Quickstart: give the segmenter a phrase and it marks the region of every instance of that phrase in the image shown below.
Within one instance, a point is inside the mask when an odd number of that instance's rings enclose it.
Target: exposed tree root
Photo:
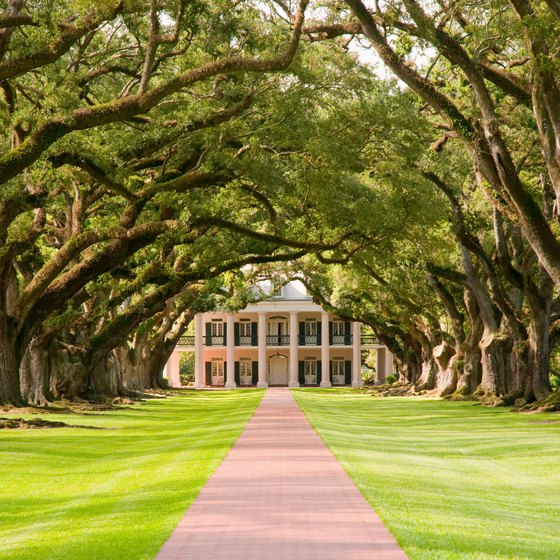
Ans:
[[[38,429],[61,428],[72,428],[95,429],[108,429],[100,427],[84,425],[73,425],[62,422],[52,421],[41,419],[36,419],[26,420],[22,418],[0,418],[0,429]]]

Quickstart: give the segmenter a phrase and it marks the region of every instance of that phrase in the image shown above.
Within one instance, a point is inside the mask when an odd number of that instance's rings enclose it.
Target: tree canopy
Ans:
[[[0,327],[0,403],[45,402],[59,398],[102,398],[159,386],[168,356],[196,312],[218,305],[243,306],[249,284],[264,266],[303,279],[319,302],[341,315],[366,322],[395,355],[402,378],[419,390],[435,390],[439,394],[480,395],[498,402],[545,400],[551,391],[550,354],[556,343],[560,265],[558,230],[560,179],[557,49],[560,10],[555,2],[462,2],[262,1],[106,0],[96,3],[7,0],[0,15]],[[397,79],[385,77],[364,61],[371,50]]]

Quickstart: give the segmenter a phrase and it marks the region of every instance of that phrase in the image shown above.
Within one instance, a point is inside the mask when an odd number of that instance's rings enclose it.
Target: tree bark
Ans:
[[[438,396],[443,397],[453,393],[457,387],[458,377],[457,368],[458,356],[454,348],[444,342],[434,348],[433,356],[438,368],[436,379],[436,383],[435,392]]]
[[[21,390],[26,401],[34,405],[39,406],[45,405],[53,400],[53,396],[50,391],[50,383],[51,379],[49,349],[52,339],[46,339],[43,337],[39,336],[32,339],[24,354],[20,369]]]
[[[24,400],[20,391],[19,370],[16,355],[16,325],[14,319],[9,313],[12,309],[13,305],[12,301],[13,297],[11,282],[13,270],[10,264],[0,264],[0,404],[24,405]]]

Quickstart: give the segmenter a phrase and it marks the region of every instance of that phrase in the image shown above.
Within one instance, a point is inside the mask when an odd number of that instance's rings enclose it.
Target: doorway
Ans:
[[[268,323],[268,335],[280,337],[288,335],[288,318],[284,316],[274,316],[269,318]]]
[[[288,361],[287,356],[278,354],[270,357],[268,364],[268,383],[272,386],[288,386]]]

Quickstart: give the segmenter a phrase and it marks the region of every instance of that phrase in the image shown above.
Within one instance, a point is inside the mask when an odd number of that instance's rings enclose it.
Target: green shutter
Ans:
[[[239,340],[240,336],[239,333],[240,329],[239,324],[240,323],[236,322],[234,324],[234,344],[235,346],[239,346]]]
[[[240,363],[241,362],[237,361],[235,363],[235,381],[238,386],[240,383]]]
[[[252,384],[256,386],[258,382],[258,363],[257,361],[253,361],[252,364]]]
[[[332,381],[333,378],[333,361],[331,360],[329,360],[329,376]]]
[[[323,361],[319,360],[317,362],[317,385],[321,385],[320,384],[322,380],[322,362]]]
[[[317,321],[317,330],[318,344],[321,344],[322,342],[322,323],[321,321]]]
[[[251,325],[251,342],[252,346],[257,346],[258,344],[257,336],[258,328],[258,323],[256,322],[252,322]]]
[[[352,380],[351,379],[351,361],[346,359],[345,364],[345,384],[347,385],[351,385]]]
[[[206,338],[206,345],[208,346],[212,346],[211,328],[211,324],[212,323],[208,322],[205,324]]]
[[[333,343],[333,322],[331,321],[329,321],[329,345],[332,345]],[[331,374],[332,376],[332,372],[331,370]]]
[[[227,378],[227,362],[224,361],[223,367],[224,375],[224,385]]]
[[[206,362],[205,366],[206,374],[206,385],[209,386],[212,384],[211,373],[211,362]]]
[[[298,378],[300,385],[304,385],[305,383],[305,377],[304,372],[305,374],[305,362],[303,361],[299,361],[298,364]]]
[[[222,346],[227,344],[227,326],[224,322],[223,327],[223,341]]]
[[[351,323],[350,321],[346,321],[344,327],[345,325],[345,334],[344,341],[345,345],[350,345],[352,344],[351,339]]]
[[[299,322],[299,345],[305,345],[305,322]]]

